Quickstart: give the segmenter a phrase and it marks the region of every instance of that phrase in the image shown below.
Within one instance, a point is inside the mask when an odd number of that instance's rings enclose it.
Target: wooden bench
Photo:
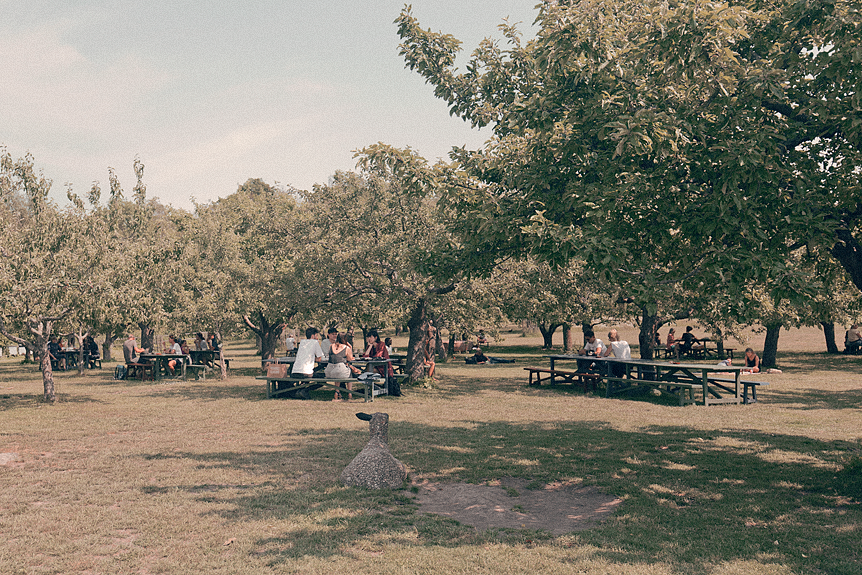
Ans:
[[[762,386],[768,386],[769,382],[746,380],[740,379],[739,383],[743,386],[743,404],[757,403],[757,387]],[[708,381],[713,384],[729,392],[734,392],[734,390],[723,384],[734,384],[736,380],[727,378],[709,378]]]
[[[618,377],[605,377],[606,383],[606,397],[635,390],[655,389],[664,394],[670,395],[677,399],[680,406],[697,403],[694,394],[694,390],[702,390],[702,384],[697,384],[685,382],[679,382],[659,381],[644,379],[638,379]]]
[[[559,377],[563,378],[563,382],[581,386],[586,393],[587,387],[590,386],[596,391],[598,383],[602,378],[600,374],[584,372],[557,370],[553,370],[546,368],[525,367],[524,370],[528,371],[529,375],[529,385],[534,386],[533,380],[535,375],[535,385],[541,386],[542,381],[550,381],[552,385],[555,383],[555,378]],[[542,374],[546,374],[549,376],[542,379]]]
[[[328,378],[302,377],[283,377],[257,376],[256,379],[266,381],[268,399],[282,395],[294,398],[309,399],[308,392],[324,387],[331,388],[342,393],[353,393],[364,395],[364,402],[372,402],[374,397],[388,393],[388,387],[385,379],[371,379],[363,380],[355,378]],[[351,391],[343,388],[340,384],[353,383],[355,388]]]

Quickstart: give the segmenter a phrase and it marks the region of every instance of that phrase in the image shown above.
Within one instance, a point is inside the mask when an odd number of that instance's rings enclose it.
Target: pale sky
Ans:
[[[107,191],[108,167],[115,168],[128,198],[135,181],[132,165],[136,155],[144,164],[148,196],[181,208],[191,209],[191,198],[204,202],[227,196],[250,177],[305,189],[326,181],[337,170],[354,170],[353,150],[381,141],[399,147],[410,146],[430,161],[445,157],[454,144],[478,148],[490,135],[490,130],[472,130],[464,121],[450,116],[444,102],[433,97],[433,88],[404,66],[394,21],[404,4],[402,0],[272,0],[220,1],[36,0],[0,0],[0,67],[0,142],[15,159],[30,151],[45,176],[53,180],[53,197],[64,200],[66,182],[83,197],[95,180]],[[413,0],[413,12],[424,28],[449,33],[464,42],[462,63],[483,37],[502,38],[497,26],[507,17],[530,37],[537,0]]]

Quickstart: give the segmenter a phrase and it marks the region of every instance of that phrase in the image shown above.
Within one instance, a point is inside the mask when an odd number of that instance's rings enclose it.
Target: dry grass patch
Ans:
[[[779,573],[857,573],[860,565],[859,527],[862,523],[853,471],[860,454],[862,379],[858,358],[831,358],[813,351],[781,356],[784,374],[761,376],[770,382],[754,406],[679,407],[657,400],[612,400],[566,387],[528,389],[522,366],[547,363],[543,352],[514,337],[491,349],[491,354],[518,358],[514,366],[493,367],[440,364],[441,381],[430,389],[406,388],[404,398],[379,398],[371,406],[356,402],[266,400],[263,385],[252,378],[259,361],[245,344],[230,349],[235,375],[226,382],[112,382],[108,366],[100,373],[56,374],[60,402],[52,407],[38,402],[42,384],[34,366],[0,360],[0,453],[16,454],[0,470],[0,573],[363,573],[393,571],[411,573]],[[515,528],[480,530],[441,516],[422,513],[412,490],[372,492],[340,487],[336,477],[367,441],[367,427],[353,413],[374,410],[390,413],[390,449],[411,469],[411,480],[484,486],[506,478],[521,478],[533,486],[562,485],[595,489],[624,501],[604,523],[586,531],[555,537],[542,529]]]

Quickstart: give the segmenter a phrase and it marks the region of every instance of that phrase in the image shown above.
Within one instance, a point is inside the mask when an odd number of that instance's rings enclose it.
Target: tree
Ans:
[[[407,7],[397,20],[406,65],[422,74],[455,114],[477,126],[491,126],[494,135],[480,151],[455,150],[453,156],[472,183],[451,186],[449,202],[460,211],[464,236],[478,245],[487,240],[509,249],[525,249],[558,265],[578,254],[640,301],[653,306],[657,286],[726,283],[737,288],[779,272],[791,250],[806,243],[823,247],[841,263],[857,287],[862,289],[862,208],[858,176],[862,114],[858,52],[859,8],[852,0],[718,3],[681,1],[640,3],[548,0],[539,5],[537,37],[524,45],[515,27],[502,24],[507,50],[486,39],[473,54],[462,74],[454,66],[460,43],[449,35],[422,30]],[[656,265],[629,266],[632,259],[644,262],[647,251]]]
[[[229,310],[249,330],[259,338],[262,361],[274,357],[277,344],[284,328],[300,311],[307,309],[312,276],[305,277],[296,266],[296,259],[304,244],[305,224],[299,219],[295,190],[273,187],[259,179],[248,179],[234,194],[207,205],[197,207],[195,216],[198,221],[184,224],[194,240],[189,257],[193,259],[196,272],[186,286],[186,298],[202,298],[193,305],[202,312],[201,319],[209,322],[214,329],[230,325]]]
[[[61,211],[47,198],[52,183],[35,170],[31,155],[15,161],[4,149],[0,157],[0,208],[4,225],[0,258],[0,333],[10,340],[24,346],[39,358],[43,382],[43,397],[48,402],[57,401],[48,344],[57,327],[70,328],[78,311],[85,308],[88,301],[98,296],[98,288],[91,280],[97,269],[91,256],[93,247],[79,212],[73,209]]]
[[[461,257],[460,249],[446,232],[447,216],[438,203],[440,167],[431,167],[411,150],[400,150],[377,143],[358,152],[359,173],[336,173],[327,186],[317,186],[302,197],[311,216],[303,266],[320,270],[317,300],[333,311],[349,309],[380,324],[407,319],[406,323],[410,331],[405,370],[414,381],[423,376],[423,342],[427,325],[432,318],[430,311],[443,296],[454,291],[464,269],[469,267]]]

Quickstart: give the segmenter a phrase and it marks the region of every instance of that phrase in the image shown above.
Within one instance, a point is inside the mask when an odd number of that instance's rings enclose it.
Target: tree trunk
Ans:
[[[219,343],[219,358],[220,370],[219,375],[221,380],[227,379],[227,367],[225,363],[224,356],[224,342],[221,335],[220,327],[216,327],[214,331],[216,338]],[[276,341],[279,339],[276,337]]]
[[[571,352],[575,351],[574,336],[571,323],[563,323],[562,327],[563,333],[563,344],[565,352]]]
[[[139,321],[138,325],[141,331],[140,347],[149,351],[152,352],[154,351],[154,329],[147,324]]]
[[[641,359],[650,360],[654,359],[654,352],[655,334],[659,324],[659,319],[657,315],[650,314],[645,306],[640,309],[642,313],[641,318],[639,336],[639,343]]]
[[[777,361],[777,349],[781,324],[766,325],[767,330],[765,338],[763,354],[761,358],[761,368],[763,369],[776,367]]]
[[[835,326],[834,322],[821,322],[826,342],[827,352],[831,354],[836,354],[840,353],[835,340]]]
[[[75,334],[74,333],[78,347],[78,375],[83,377],[86,365],[84,353],[84,338],[90,333],[88,329],[85,333],[80,327]]]
[[[247,327],[258,336],[260,344],[261,366],[264,367],[265,360],[275,358],[277,346],[286,323],[282,322],[272,323],[267,320],[261,311],[257,312],[258,325],[254,325],[250,320],[249,316],[243,315],[242,318]],[[220,350],[224,347],[221,344]]]
[[[558,323],[554,323],[546,324],[544,322],[540,322],[538,325],[543,338],[543,348],[548,349],[552,348],[552,342],[553,336],[555,332],[562,324]]]
[[[447,357],[450,358],[454,357],[455,339],[455,335],[454,331],[451,331],[449,337],[447,348]]]
[[[409,332],[409,337],[405,370],[408,375],[411,382],[417,381],[423,378],[425,374],[424,367],[424,352],[423,347],[425,336],[425,328],[427,320],[427,301],[423,298],[418,301],[411,312],[407,325]],[[399,389],[397,395],[400,395],[400,387]],[[389,391],[392,392],[391,386]]]
[[[40,354],[40,367],[43,379],[43,395],[46,402],[52,403],[56,402],[55,386],[54,382],[50,356],[48,352],[48,345],[50,336],[38,336],[36,341]],[[46,330],[50,335],[50,326]]]
[[[111,350],[113,343],[123,334],[116,330],[110,330],[105,333],[105,340],[102,344],[102,359],[104,362],[108,362],[112,361],[112,355]]]

